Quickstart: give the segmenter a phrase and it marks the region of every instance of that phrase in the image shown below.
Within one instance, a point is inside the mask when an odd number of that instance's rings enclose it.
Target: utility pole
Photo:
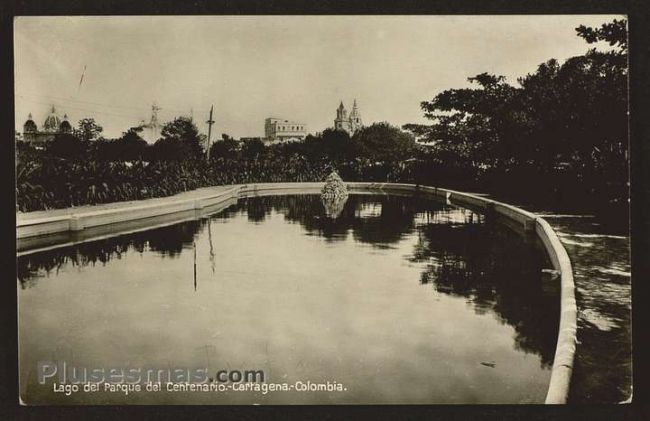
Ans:
[[[210,151],[211,133],[211,129],[212,125],[216,122],[213,119],[213,105],[212,105],[210,110],[209,119],[206,123],[208,124],[208,128],[207,149],[207,160],[211,159],[210,158]]]

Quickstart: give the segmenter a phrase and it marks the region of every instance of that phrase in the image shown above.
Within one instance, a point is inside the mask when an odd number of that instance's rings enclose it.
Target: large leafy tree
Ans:
[[[513,107],[517,100],[517,89],[506,83],[505,77],[483,73],[467,79],[476,87],[446,90],[437,95],[430,101],[420,103],[426,117],[434,121],[432,126],[408,124],[403,127],[413,132],[424,142],[434,143],[434,147],[439,153],[451,156],[469,166],[503,167],[513,164],[515,160],[513,151],[517,148],[516,133],[527,120]]]
[[[401,161],[412,157],[416,146],[413,135],[389,124],[385,122],[380,122],[363,128],[356,132],[352,138],[353,144],[358,156],[372,161],[389,163]]]
[[[242,156],[247,159],[257,159],[263,156],[266,151],[266,147],[263,142],[259,139],[249,139],[242,142],[241,149]]]
[[[81,159],[87,150],[86,144],[77,137],[71,134],[59,134],[54,137],[54,139],[46,145],[46,153],[53,157],[61,158],[71,160]]]
[[[606,42],[613,48],[602,50],[591,48],[583,55],[570,58],[562,63],[552,58],[538,66],[536,71],[518,79],[518,86],[509,85],[503,77],[483,73],[468,79],[474,85],[469,88],[449,89],[439,93],[430,100],[421,103],[424,115],[432,121],[431,125],[404,125],[423,141],[432,143],[434,152],[475,168],[502,173],[527,167],[539,174],[557,173],[561,168],[569,168],[581,180],[596,189],[605,184],[622,185],[626,177],[625,160],[627,145],[627,34],[625,21],[615,20],[598,28],[576,27],[577,34],[589,43]]]
[[[300,154],[313,161],[322,160],[339,163],[353,158],[354,154],[353,144],[349,135],[346,131],[329,128],[315,135],[307,135],[304,141],[299,145]]]
[[[136,161],[146,159],[148,156],[149,147],[146,141],[140,135],[143,129],[141,126],[130,127],[119,139],[105,139],[101,138],[92,144],[90,149],[93,158],[99,161]]]
[[[623,19],[618,20],[616,19],[611,22],[603,24],[600,28],[585,27],[584,25],[580,25],[576,30],[579,36],[585,39],[590,44],[602,41],[606,42],[611,46],[616,47],[617,51],[613,53],[623,55],[627,54],[627,21]]]
[[[519,79],[521,86],[521,105],[527,112],[532,123],[528,136],[523,137],[537,154],[540,167],[548,170],[561,163],[569,164],[583,177],[595,177],[593,181],[604,182],[598,177],[604,175],[603,171],[618,168],[616,176],[611,173],[606,177],[627,177],[626,171],[621,172],[619,167],[624,166],[627,142],[627,41],[625,21],[617,20],[595,29],[581,26],[576,29],[577,33],[589,43],[605,41],[616,48],[603,51],[592,48],[584,55],[570,58],[561,64],[554,59],[540,65],[536,72]]]
[[[349,159],[353,156],[353,145],[349,134],[345,131],[328,128],[323,131],[320,137],[322,149],[327,157],[334,162],[340,162]]]
[[[211,159],[236,159],[238,155],[239,145],[237,141],[229,135],[224,133],[221,140],[214,142],[210,149],[210,155]]]
[[[103,131],[103,127],[96,122],[93,118],[85,118],[78,121],[78,126],[74,134],[81,140],[85,142],[89,142],[100,138]]]
[[[115,141],[117,156],[121,159],[129,161],[141,160],[146,156],[148,145],[146,141],[139,134],[143,131],[142,127],[133,127],[124,133],[120,138]]]
[[[189,160],[201,158],[203,154],[202,139],[197,128],[191,119],[187,117],[179,117],[165,124],[161,132],[161,138],[155,143],[153,155],[158,159],[167,160]]]

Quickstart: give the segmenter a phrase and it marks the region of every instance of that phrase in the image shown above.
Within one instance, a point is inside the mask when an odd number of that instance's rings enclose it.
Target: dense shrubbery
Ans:
[[[215,160],[208,162],[201,160],[134,162],[108,161],[68,160],[55,157],[41,157],[36,160],[22,160],[18,165],[17,194],[19,210],[26,212],[35,210],[134,200],[167,196],[194,189],[208,186],[270,181],[321,181],[326,174],[326,165],[313,164],[303,159],[297,158],[267,160],[263,161]]]
[[[311,135],[305,142],[281,144],[266,147],[261,141],[251,140],[240,143],[225,135],[211,146],[209,161],[203,149],[204,140],[191,120],[180,117],[163,127],[161,139],[151,146],[139,137],[139,128],[129,129],[120,139],[108,140],[101,138],[101,127],[88,136],[81,136],[79,130],[73,135],[60,135],[42,148],[18,142],[17,193],[19,211],[27,211],[142,199],[167,196],[201,187],[260,182],[300,182],[321,181],[337,166],[347,180],[386,181],[400,164],[388,160],[377,162],[369,158],[377,158],[369,153],[365,156],[357,151],[368,149],[364,135],[372,140],[372,150],[382,150],[385,155],[398,157],[404,150],[404,145],[416,146],[411,135],[385,123],[370,126],[351,139],[346,133],[329,130],[315,136]],[[79,123],[88,126],[86,119]],[[394,154],[387,153],[393,147]]]

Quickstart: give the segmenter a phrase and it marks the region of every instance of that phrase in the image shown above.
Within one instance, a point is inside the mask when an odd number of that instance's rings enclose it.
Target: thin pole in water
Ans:
[[[194,273],[194,289],[196,292],[197,288],[197,277],[196,258],[196,244],[197,243],[193,242],[193,247],[194,261],[194,265],[193,269]]]

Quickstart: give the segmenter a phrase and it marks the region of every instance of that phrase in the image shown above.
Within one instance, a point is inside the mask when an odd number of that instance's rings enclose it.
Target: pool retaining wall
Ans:
[[[239,198],[272,195],[318,193],[325,183],[256,183],[258,184],[235,185],[215,191],[206,190],[205,194],[197,197],[183,198],[172,196],[162,201],[158,198],[155,203],[144,200],[109,208],[98,206],[96,210],[85,208],[80,210],[70,209],[68,213],[48,217],[30,218],[28,214],[18,214],[16,226],[17,250],[32,248],[42,237],[57,237],[57,242],[67,245],[149,229],[156,224],[155,219],[177,213],[190,214],[186,218],[202,217],[219,210],[219,205],[224,206]],[[349,182],[347,187],[352,193],[365,191],[407,194],[417,193],[436,197],[448,203],[476,210],[483,213],[499,215],[514,224],[522,232],[536,235],[541,241],[555,270],[560,273],[561,310],[559,331],[551,377],[545,403],[550,404],[561,404],[567,401],[576,347],[577,313],[573,275],[570,259],[558,237],[548,222],[532,213],[507,204],[476,195],[435,187],[410,184],[358,182]],[[129,230],[119,228],[127,223]],[[103,233],[94,236],[94,232]],[[110,227],[117,228],[111,232]],[[83,236],[84,231],[89,235]]]

